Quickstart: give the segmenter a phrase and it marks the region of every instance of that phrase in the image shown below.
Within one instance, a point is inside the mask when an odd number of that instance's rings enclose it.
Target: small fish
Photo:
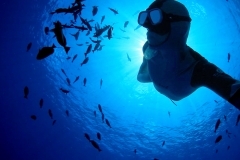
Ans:
[[[102,121],[104,124],[104,114],[102,112]]]
[[[216,123],[215,127],[215,131],[214,131],[216,134],[216,131],[218,128],[220,124],[220,119],[218,119],[218,121]]]
[[[124,28],[126,28],[128,26],[129,22],[130,21],[126,21],[124,24]]]
[[[87,56],[81,64],[81,67],[84,63],[85,65],[89,60],[89,58]]]
[[[170,118],[170,112],[168,110],[168,114]]]
[[[70,91],[62,89],[61,87],[60,90],[64,93],[68,94]]]
[[[129,60],[131,63],[131,59],[127,53],[128,62]]]
[[[36,116],[35,115],[31,115],[31,119],[36,120]]]
[[[53,126],[56,122],[56,121],[55,119],[52,123]]]
[[[90,141],[90,137],[87,133],[83,134],[85,135],[86,139]]]
[[[162,146],[162,148],[165,144],[165,141],[163,141]]]
[[[115,15],[119,14],[117,10],[110,8],[109,8]]]
[[[65,58],[68,60],[72,58],[70,57]]]
[[[107,125],[111,128],[112,128],[108,120],[106,118],[105,120]]]
[[[230,148],[230,146],[228,146],[227,150],[231,149]]]
[[[217,103],[219,103],[215,100],[213,100]]]
[[[102,113],[103,113],[102,110],[102,108],[100,104],[98,104],[99,111]]]
[[[94,17],[97,13],[98,11],[98,6],[93,6],[93,8],[92,13]]]
[[[101,89],[103,81],[101,78],[100,83],[100,89]]]
[[[230,61],[230,57],[231,57],[230,53],[228,53],[228,63]]]
[[[135,155],[137,151],[136,152],[136,148],[134,151]]]
[[[126,31],[120,28],[120,29],[122,32],[126,32]]]
[[[93,40],[90,36],[90,40],[94,43],[98,43],[97,44],[101,42],[101,40],[96,40],[98,41]]]
[[[94,115],[96,118],[96,111],[94,111]]]
[[[32,43],[30,42],[27,46],[27,52],[31,49]]]
[[[24,98],[28,99],[29,90],[27,86],[24,88]]]
[[[100,51],[101,51],[103,46],[106,46],[104,45],[100,45],[99,49],[97,50]]]
[[[221,135],[216,138],[215,143],[217,143],[221,141],[222,137]]]
[[[90,44],[87,49],[86,53],[85,54],[85,58],[87,55],[88,54],[91,52],[92,48],[92,44]]]
[[[106,15],[102,16],[101,23],[102,25],[103,20],[104,22],[105,16]]]
[[[76,32],[75,34],[71,34],[70,32],[70,36],[71,35],[76,39],[74,40],[78,40],[79,35],[80,31]]]
[[[100,141],[101,139],[101,134],[99,133],[97,133],[97,137]]]
[[[95,20],[91,19],[93,20],[89,20],[88,22],[93,22]]]
[[[78,75],[73,83],[77,82],[79,80],[79,76]]]
[[[90,31],[88,31],[86,35],[86,36],[90,35]]]
[[[73,64],[73,61],[77,58],[77,54],[75,55],[74,56],[72,62]]]
[[[78,46],[82,46],[84,44],[77,44]]]
[[[102,151],[98,145],[94,140],[90,140],[90,141],[95,148],[98,149],[99,152]]]
[[[70,84],[70,79],[68,78],[66,78],[66,80],[68,84],[69,86]]]
[[[41,60],[49,56],[54,53],[54,48],[56,48],[56,47],[53,43],[52,47],[44,47],[40,49],[38,53],[36,58],[37,60]]]
[[[44,30],[45,34],[48,35],[49,31],[49,27],[45,27]]]
[[[70,111],[66,110],[66,114],[69,118],[69,112]]]
[[[113,27],[110,27],[108,30],[108,36],[107,34],[109,41],[112,37],[113,33]]]
[[[227,118],[224,114],[224,118],[226,122],[227,120]]]
[[[51,118],[52,119],[53,119],[53,115],[51,109],[48,110],[49,115]]]
[[[67,77],[67,76],[64,70],[62,68],[61,70],[66,77]]]
[[[43,104],[43,99],[40,99],[39,106],[40,104],[40,108],[42,108]]]
[[[237,127],[240,119],[240,113],[237,118],[236,125]]]
[[[132,15],[134,16],[140,12],[139,10],[137,11]]]
[[[100,45],[100,43],[97,43],[94,48],[94,50],[92,50],[93,53],[98,50],[98,49]]]
[[[141,27],[141,25],[139,25],[133,30],[135,31]]]
[[[87,79],[85,77],[83,82],[84,84],[84,86],[86,86]]]

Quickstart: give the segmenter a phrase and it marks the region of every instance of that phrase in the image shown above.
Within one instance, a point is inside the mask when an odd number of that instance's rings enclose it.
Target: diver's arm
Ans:
[[[143,61],[140,67],[137,77],[137,79],[139,82],[146,83],[152,82],[152,81],[149,74],[148,69],[147,61],[143,56]]]

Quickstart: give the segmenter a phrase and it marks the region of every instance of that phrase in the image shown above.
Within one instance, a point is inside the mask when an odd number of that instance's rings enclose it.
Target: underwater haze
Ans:
[[[76,22],[72,13],[54,13],[57,9],[73,7],[74,0],[28,0],[20,1],[15,0],[1,2],[0,9],[1,14],[0,81],[1,88],[0,95],[0,160],[151,160],[155,159],[164,160],[240,160],[240,126],[235,126],[240,111],[209,89],[201,87],[189,96],[179,101],[173,101],[156,91],[152,83],[141,83],[136,79],[143,58],[142,47],[146,40],[146,29],[137,25],[138,12],[145,10],[154,0],[103,0],[99,1],[87,0],[80,3],[84,5],[81,12],[76,15]],[[240,0],[178,0],[188,8],[192,21],[187,44],[211,62],[236,79],[240,80],[240,51]],[[66,38],[65,49],[60,45],[55,36],[53,28],[58,20],[64,26],[62,31]],[[95,48],[97,38],[93,36],[97,27],[107,28],[100,39],[100,46]],[[46,46],[50,56],[40,60],[36,58],[38,54]],[[221,122],[216,132],[213,131],[219,118]],[[215,143],[216,138],[221,135],[222,139],[219,143]],[[91,25],[89,26],[83,24],[81,18]],[[94,6],[98,7],[93,16]],[[87,35],[90,26],[93,30]],[[71,48],[66,55],[67,46]],[[108,31],[112,33],[109,39]],[[228,53],[231,57],[228,63]],[[91,43],[92,48],[88,48]]]

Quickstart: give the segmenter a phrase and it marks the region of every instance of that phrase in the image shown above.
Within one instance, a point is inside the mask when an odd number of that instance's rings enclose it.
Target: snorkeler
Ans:
[[[204,86],[210,89],[239,109],[240,109],[240,81],[237,80],[226,74],[216,66],[208,61],[198,53],[188,46],[186,43],[190,28],[191,19],[189,15],[188,11],[184,5],[174,0],[155,0],[146,10],[139,13],[138,20],[139,25],[147,28],[147,42],[144,44],[143,49],[144,57],[137,76],[137,80],[142,83],[153,82],[155,89],[172,100],[178,101],[188,96],[200,87]]]

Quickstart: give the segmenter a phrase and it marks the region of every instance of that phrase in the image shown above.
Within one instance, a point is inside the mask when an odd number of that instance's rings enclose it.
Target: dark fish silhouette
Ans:
[[[102,113],[102,108],[100,104],[98,104],[99,111]]]
[[[49,31],[49,27],[45,27],[44,30],[45,34],[48,35]]]
[[[217,103],[219,103],[215,100],[213,100]]]
[[[227,120],[227,118],[224,114],[224,118],[226,122]]]
[[[92,13],[94,17],[97,13],[98,11],[98,6],[93,6],[93,8]]]
[[[61,87],[60,90],[64,93],[68,94],[70,91],[62,89]]]
[[[230,148],[230,146],[228,146],[227,150],[231,149]]]
[[[129,60],[131,63],[131,59],[127,53],[128,62]]]
[[[240,119],[240,113],[237,118],[236,125],[237,127]]]
[[[64,70],[62,68],[61,70],[66,77],[67,77],[67,76]]]
[[[102,16],[101,23],[102,25],[103,20],[104,22],[105,16],[106,15]]]
[[[84,84],[84,86],[86,86],[87,79],[85,77],[83,82]]]
[[[27,52],[31,49],[32,43],[30,42],[27,46]]]
[[[231,57],[230,53],[228,53],[228,63],[230,61],[230,57]]]
[[[170,112],[168,110],[168,114],[170,118]]]
[[[93,20],[89,20],[88,22],[93,22],[95,20],[91,19]]]
[[[89,59],[87,56],[81,64],[81,67],[82,65],[87,63]]]
[[[73,83],[77,82],[79,80],[79,76],[78,75]]]
[[[90,141],[95,148],[98,149],[99,152],[102,151],[98,145],[94,140],[90,140]]]
[[[52,119],[53,119],[53,115],[51,109],[48,110],[49,115],[51,118]]]
[[[97,43],[94,48],[95,49],[91,51],[94,53],[97,49],[98,51],[98,49],[100,45],[100,43]]]
[[[84,44],[77,44],[78,46],[82,46]]]
[[[101,134],[99,133],[97,133],[97,137],[100,141],[101,139]]]
[[[86,132],[85,135],[86,139],[90,141],[90,137]]]
[[[40,99],[39,105],[40,103],[40,108],[42,108],[43,104],[43,99]]]
[[[133,30],[135,31],[141,27],[141,25],[139,25]]]
[[[106,118],[105,120],[107,125],[111,128],[112,128],[108,120]]]
[[[96,118],[96,111],[94,111],[94,115]]]
[[[126,31],[120,28],[120,29],[122,32],[126,32]]]
[[[82,18],[81,16],[80,18],[83,24],[85,24],[90,31],[92,31],[92,27],[91,26],[87,20]]]
[[[90,31],[88,31],[86,35],[86,36],[90,35]]]
[[[110,8],[109,8],[115,15],[119,14],[117,10]]]
[[[56,121],[55,119],[52,123],[53,126],[56,122]]]
[[[106,46],[104,45],[100,45],[99,49],[97,50],[100,51],[101,51],[103,46]]]
[[[70,49],[71,48],[66,46],[67,44],[66,39],[62,31],[62,24],[58,21],[56,22],[54,22],[54,24],[55,28],[51,30],[54,32],[58,42],[61,46],[63,46],[66,52],[67,54],[68,52]]]
[[[216,138],[215,143],[217,143],[221,141],[222,137],[221,135]]]
[[[113,27],[110,27],[108,30],[108,39],[110,40],[112,38],[113,32]]]
[[[216,131],[218,128],[220,124],[220,119],[218,119],[218,121],[216,123],[215,127],[215,131],[214,131],[216,134]]]
[[[165,141],[163,141],[162,146],[162,148],[165,144]]]
[[[28,99],[26,98],[28,98],[29,90],[27,86],[24,88],[24,98]]]
[[[53,43],[52,47],[44,47],[41,49],[39,51],[36,58],[37,60],[41,60],[49,56],[54,53],[54,48],[56,48],[56,47]]]
[[[70,85],[70,79],[68,78],[66,78],[67,83]]]
[[[77,58],[77,54],[75,55],[74,56],[72,62]]]
[[[129,22],[130,21],[126,21],[124,24],[124,28],[126,28],[128,26]]]
[[[36,116],[35,115],[31,115],[31,119],[36,120]]]
[[[70,32],[70,36],[71,35],[76,39],[74,40],[78,40],[79,34],[80,31],[76,32],[75,34],[71,34]]]
[[[75,26],[73,27],[82,31],[82,32],[86,30],[87,30],[89,29],[83,26]]]
[[[102,112],[102,121],[104,124],[104,114]]]
[[[85,54],[85,58],[87,55],[88,54],[91,52],[92,48],[92,44],[90,44],[87,49],[86,53]]]
[[[90,40],[94,43],[98,43],[97,44],[101,42],[101,40],[96,40],[98,41],[93,40],[90,36]]]
[[[100,83],[100,89],[101,89],[103,81],[101,78]]]
[[[136,152],[136,148],[134,151],[135,155],[137,151]]]
[[[66,110],[66,114],[69,118],[69,112],[70,111]]]
[[[72,58],[70,57],[65,58],[68,60]]]
[[[96,33],[95,32],[93,37],[100,37],[103,33],[109,29],[110,25],[106,25],[108,26],[104,26],[104,27],[97,30]]]

